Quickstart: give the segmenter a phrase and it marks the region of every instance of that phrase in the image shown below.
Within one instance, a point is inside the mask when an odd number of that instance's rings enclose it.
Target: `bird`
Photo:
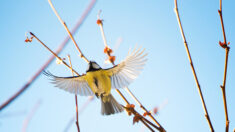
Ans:
[[[138,48],[134,48],[133,51],[129,51],[127,57],[122,61],[118,64],[110,68],[106,69],[101,68],[95,61],[89,61],[86,73],[80,76],[60,77],[54,75],[48,71],[44,71],[44,74],[50,78],[55,87],[66,90],[66,91],[83,96],[91,96],[95,95],[99,99],[101,100],[101,115],[109,115],[122,112],[123,110],[123,106],[117,102],[115,98],[111,95],[111,89],[120,89],[126,87],[139,75],[143,68],[147,60],[146,58],[147,54],[144,49]]]

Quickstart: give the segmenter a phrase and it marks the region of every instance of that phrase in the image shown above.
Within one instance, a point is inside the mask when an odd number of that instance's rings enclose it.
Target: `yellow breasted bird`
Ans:
[[[129,51],[128,55],[125,60],[124,60],[119,64],[115,66],[108,69],[102,69],[96,62],[90,61],[87,69],[86,74],[79,76],[63,77],[59,77],[54,75],[49,72],[44,72],[44,74],[50,77],[51,77],[52,81],[56,86],[69,92],[81,95],[90,96],[94,95],[95,94],[97,98],[101,98],[101,111],[102,115],[108,115],[116,113],[122,112],[123,110],[122,106],[115,100],[111,93],[111,88],[117,88],[117,89],[125,87],[129,85],[140,73],[147,60],[145,57],[148,54],[144,54],[144,50],[139,49],[135,49],[130,53]]]

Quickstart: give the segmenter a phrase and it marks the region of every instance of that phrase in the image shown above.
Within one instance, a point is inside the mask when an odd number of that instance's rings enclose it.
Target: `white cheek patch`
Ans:
[[[95,63],[92,64],[92,65],[94,69],[99,69],[101,67]]]
[[[88,71],[90,66],[88,64],[86,71]]]

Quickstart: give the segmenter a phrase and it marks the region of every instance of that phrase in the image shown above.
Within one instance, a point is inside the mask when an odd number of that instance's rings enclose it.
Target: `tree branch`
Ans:
[[[75,46],[79,52],[80,53],[80,57],[86,61],[88,64],[89,61],[84,55],[78,46],[74,38],[73,37],[73,36],[69,30],[65,22],[63,21],[54,7],[51,1],[52,0],[48,0],[49,3],[52,9],[57,17],[61,23],[65,28],[70,37],[75,45]],[[95,3],[96,0],[93,0],[92,3]]]
[[[100,11],[97,16],[97,19],[98,17],[97,23],[100,28],[101,34],[104,42],[105,50],[107,50],[107,52],[105,52],[109,58],[109,60],[113,65],[114,67],[115,65],[114,60],[115,62],[115,56],[111,56],[112,51],[113,52],[109,47],[107,43],[106,37],[105,36],[103,27],[103,23],[99,16],[101,11]],[[141,122],[148,128],[152,131],[152,129],[147,125],[149,124],[158,130],[162,132],[165,132],[165,130],[150,113],[149,117],[150,116],[153,120],[159,127],[156,126],[145,118],[140,118]],[[147,110],[133,94],[128,88],[129,87],[125,87],[125,88],[131,96],[140,106],[145,112],[149,112]],[[127,105],[131,105],[130,104],[128,101],[120,91],[121,90],[115,89],[122,98],[126,103]],[[141,115],[136,111],[135,111],[133,107],[134,113],[132,110],[132,115],[133,113],[136,117],[136,115]]]
[[[67,67],[72,70],[72,71],[78,75],[80,75],[72,68],[62,59],[54,52],[45,44],[35,35],[31,32],[30,33],[35,39],[39,41],[40,45],[41,44],[50,52],[59,60]]]
[[[175,11],[177,18],[181,33],[183,39],[184,45],[185,46],[188,57],[191,67],[194,77],[195,81],[197,85],[198,90],[202,103],[205,114],[205,116],[208,122],[210,128],[212,132],[214,132],[214,130],[209,116],[205,102],[203,96],[201,89],[196,73],[193,63],[190,53],[186,39],[183,29],[180,18],[178,10],[177,1],[178,0],[175,0]]]
[[[228,46],[229,44],[228,42],[227,44],[225,30],[224,25],[222,13],[222,0],[220,0],[220,9],[218,11],[220,17],[222,29],[223,34],[224,42],[219,42],[220,46],[225,49],[225,61],[224,74],[223,85],[220,86],[222,90],[223,99],[225,114],[226,124],[225,131],[228,132],[229,130],[229,123],[228,112],[227,108],[226,93],[226,89],[225,91],[226,85],[226,80],[227,72],[228,56],[230,47]]]

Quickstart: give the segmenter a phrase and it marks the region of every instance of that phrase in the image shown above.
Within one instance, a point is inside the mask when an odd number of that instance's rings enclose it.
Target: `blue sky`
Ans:
[[[167,100],[168,102],[159,112],[156,118],[168,132],[172,132],[192,131],[195,132],[200,131],[205,132],[209,131],[209,127],[205,118],[201,102],[183,44],[174,10],[174,0],[166,1],[155,0],[147,1],[107,1],[101,0],[96,3],[94,8],[82,26],[74,37],[82,51],[88,59],[97,61],[101,65],[108,67],[112,65],[104,65],[104,61],[106,57],[103,53],[103,43],[99,28],[96,23],[98,10],[102,10],[101,16],[104,20],[104,28],[108,43],[112,48],[120,37],[123,39],[119,49],[114,52],[117,57],[116,63],[119,63],[127,54],[129,48],[133,48],[136,44],[145,48],[148,53],[148,61],[141,75],[129,86],[130,89],[149,110],[160,105]],[[1,15],[0,28],[1,39],[0,50],[1,61],[0,70],[1,75],[0,102],[2,103],[23,86],[28,80],[45,62],[51,54],[35,40],[31,43],[25,43],[25,31],[31,31],[34,33],[53,50],[63,41],[67,34],[63,27],[54,14],[46,0],[36,1],[25,0],[17,1],[9,0],[0,2],[0,17]],[[216,131],[224,131],[225,123],[222,95],[220,87],[222,83],[223,79],[225,51],[218,44],[219,40],[223,41],[219,16],[217,11],[219,7],[219,1],[209,0],[205,1],[185,0],[179,0],[178,5],[181,18],[192,57],[212,123]],[[5,132],[14,132],[21,131],[23,122],[36,103],[41,99],[41,104],[30,122],[27,131],[41,132],[42,131],[63,131],[71,118],[75,113],[75,106],[74,95],[54,87],[46,77],[42,75],[21,96],[8,107],[0,113],[0,131]],[[132,117],[127,116],[126,112],[110,116],[102,116],[100,113],[100,100],[94,99],[79,117],[81,131],[91,132],[98,131],[111,131],[115,132],[124,131],[141,131],[142,126],[141,122],[132,126]],[[235,81],[235,65],[234,61],[235,57],[233,46],[235,31],[234,1],[223,1],[223,14],[227,39],[231,44],[231,48],[229,56],[227,83],[226,87],[228,110],[230,122],[230,132],[235,128],[235,105],[234,89]],[[67,24],[70,29],[73,27],[90,1],[82,0],[83,1],[68,0],[66,1],[53,1],[55,6],[62,18]],[[70,42],[59,56],[64,57],[70,54],[74,68],[80,73],[84,73],[87,65],[83,60],[79,58],[73,43]],[[62,65],[56,65],[54,60],[47,70],[59,76],[70,76],[71,72],[67,68]],[[111,91],[120,104],[126,104],[115,91]],[[87,97],[78,96],[79,107],[86,101]],[[68,131],[76,131],[76,127],[74,123]],[[124,90],[120,90],[128,97],[129,101],[134,102]],[[9,114],[13,114],[10,116],[4,116]],[[143,112],[138,108],[136,109]]]

